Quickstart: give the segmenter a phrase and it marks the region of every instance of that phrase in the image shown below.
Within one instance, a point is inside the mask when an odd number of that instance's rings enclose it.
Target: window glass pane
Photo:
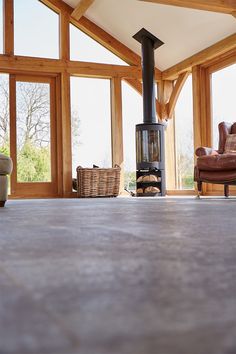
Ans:
[[[176,105],[175,112],[175,128],[176,150],[176,189],[193,189],[194,187],[193,177],[194,163],[194,154],[193,131],[193,119],[192,86],[192,78],[193,77],[189,76],[182,90]]]
[[[16,97],[17,119],[17,182],[51,182],[51,164],[50,141],[50,85],[46,83],[22,82],[18,81],[16,84]]]
[[[15,52],[16,55],[51,58],[59,58],[59,16],[53,11],[39,1],[37,0],[16,0],[14,3],[14,20]]]
[[[110,91],[110,80],[105,79],[85,78],[81,78],[71,77],[71,107],[72,141],[72,162],[73,176],[76,176],[76,166],[88,167],[92,167],[94,164],[100,167],[112,167],[111,140],[111,114]]]
[[[0,74],[0,152],[9,156],[10,154],[10,146],[9,127],[9,75],[5,74]]]
[[[3,0],[0,0],[0,52],[2,55],[3,51]]]
[[[125,187],[126,189],[131,190],[136,190],[136,159],[135,136],[135,125],[143,122],[143,113],[142,96],[137,92],[129,85],[123,81],[122,84],[122,103],[123,125],[123,137],[124,159]]]
[[[102,63],[106,64],[129,65],[97,42],[84,33],[74,26],[75,25],[70,24],[70,59],[73,60]]]
[[[230,122],[236,122],[236,107],[235,103],[236,95],[236,64],[235,64],[216,72],[212,74],[212,105],[213,113],[212,111],[213,123],[213,148],[218,149],[219,134],[218,131],[218,124],[223,121]]]

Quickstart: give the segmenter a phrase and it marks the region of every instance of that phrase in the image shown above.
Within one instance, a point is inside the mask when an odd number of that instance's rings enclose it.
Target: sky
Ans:
[[[109,80],[71,78],[71,95],[72,111],[77,111],[80,117],[79,134],[80,143],[74,150],[73,173],[77,164],[88,165],[96,164],[106,166],[111,164],[111,153],[107,153],[111,148],[110,97]],[[15,0],[14,10],[15,14],[15,54],[22,55],[52,58],[59,58],[59,43],[58,38],[59,16],[37,0]],[[213,74],[212,80],[213,84],[213,121],[214,145],[217,146],[217,123],[222,120],[235,121],[236,114],[235,99],[236,65]],[[142,99],[140,95],[125,83],[122,84],[123,112],[124,154],[126,170],[135,171],[135,124],[142,122]],[[76,60],[126,65],[123,61],[71,25],[70,30],[71,38],[70,42],[71,50],[71,59]],[[191,87],[191,79],[188,79],[178,101],[176,108],[176,121],[179,127],[176,131],[178,146],[183,152],[186,145],[193,144],[192,131],[193,127]],[[2,11],[0,11],[0,30],[2,30]],[[2,38],[0,35],[0,53],[2,53]],[[2,9],[2,0],[0,0],[0,8]]]
[[[235,64],[216,72],[212,74],[212,98],[213,120],[213,147],[218,150],[218,136],[219,138],[218,129],[218,123],[223,121],[230,122],[235,122],[236,120],[236,68],[236,64]]]
[[[72,115],[72,120],[76,122],[72,124],[72,135],[73,169],[73,173],[75,176],[76,167],[79,165],[83,167],[92,167],[94,164],[100,167],[111,167],[112,162],[111,151],[111,122],[110,85],[110,80],[106,79],[85,78],[71,77],[71,93]],[[73,134],[73,130],[74,128],[79,130],[79,135]],[[77,126],[75,125],[79,117],[79,122]]]

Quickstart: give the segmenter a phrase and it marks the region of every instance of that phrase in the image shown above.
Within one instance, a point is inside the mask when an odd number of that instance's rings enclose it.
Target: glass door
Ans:
[[[11,155],[13,160],[14,168],[11,180],[11,192],[12,196],[21,197],[49,197],[57,195],[56,131],[55,112],[55,78],[42,78],[28,76],[10,75],[10,90],[11,110],[10,114],[11,118]]]

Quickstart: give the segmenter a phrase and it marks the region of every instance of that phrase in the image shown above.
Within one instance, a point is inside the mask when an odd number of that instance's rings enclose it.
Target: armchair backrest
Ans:
[[[224,151],[226,140],[228,134],[236,134],[236,122],[232,124],[233,123],[222,122],[218,124],[219,134],[219,146],[218,151],[221,155]]]

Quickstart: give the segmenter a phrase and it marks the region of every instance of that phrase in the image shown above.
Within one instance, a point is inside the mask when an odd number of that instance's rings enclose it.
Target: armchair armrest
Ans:
[[[202,156],[213,155],[217,155],[219,154],[218,151],[214,150],[213,148],[205,147],[200,147],[196,149],[195,153],[198,157]]]

